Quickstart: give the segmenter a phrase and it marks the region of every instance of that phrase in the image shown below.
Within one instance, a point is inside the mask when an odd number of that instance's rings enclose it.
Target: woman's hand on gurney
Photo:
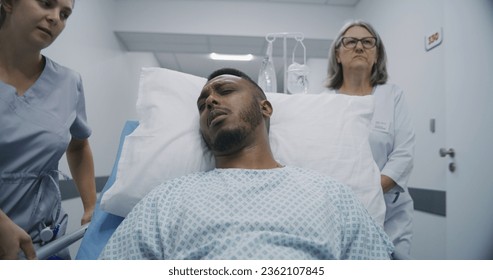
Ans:
[[[17,225],[4,213],[0,210],[0,260],[11,260],[18,259],[21,249],[27,259],[36,259],[36,253],[30,235]]]
[[[90,210],[84,211],[84,213],[81,219],[81,226],[91,222],[92,217],[94,212],[94,209],[92,209]]]

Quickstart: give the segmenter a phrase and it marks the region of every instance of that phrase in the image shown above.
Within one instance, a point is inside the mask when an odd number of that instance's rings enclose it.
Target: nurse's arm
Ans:
[[[79,140],[79,139],[72,138],[66,151],[67,161],[73,178],[82,200],[84,211],[81,221],[81,225],[85,224],[91,221],[96,202],[96,189],[93,158],[88,139]]]

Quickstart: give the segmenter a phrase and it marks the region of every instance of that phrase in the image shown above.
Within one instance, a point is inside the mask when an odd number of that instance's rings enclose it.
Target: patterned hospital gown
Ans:
[[[159,185],[137,204],[117,229],[100,255],[101,259],[277,259],[388,259],[393,249],[392,244],[380,226],[376,224],[362,205],[355,197],[351,190],[334,180],[309,170],[291,167],[264,170],[220,169],[188,175]]]

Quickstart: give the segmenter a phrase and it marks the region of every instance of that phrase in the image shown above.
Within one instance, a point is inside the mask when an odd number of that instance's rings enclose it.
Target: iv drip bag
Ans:
[[[259,73],[258,81],[258,85],[266,92],[277,92],[277,81],[276,76],[275,69],[272,56],[272,49],[273,41],[268,41],[268,45],[266,54],[263,59]]]

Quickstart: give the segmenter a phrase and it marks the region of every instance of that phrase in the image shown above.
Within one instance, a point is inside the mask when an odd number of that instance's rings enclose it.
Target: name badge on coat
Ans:
[[[374,130],[386,133],[389,133],[390,127],[390,123],[386,121],[376,120],[374,120],[373,124],[373,128]]]
[[[372,120],[372,128],[373,130],[385,133],[390,133],[391,125],[392,121],[394,117],[394,98],[391,91],[385,90],[385,86],[378,86],[373,94],[375,99],[375,109],[374,114]]]

